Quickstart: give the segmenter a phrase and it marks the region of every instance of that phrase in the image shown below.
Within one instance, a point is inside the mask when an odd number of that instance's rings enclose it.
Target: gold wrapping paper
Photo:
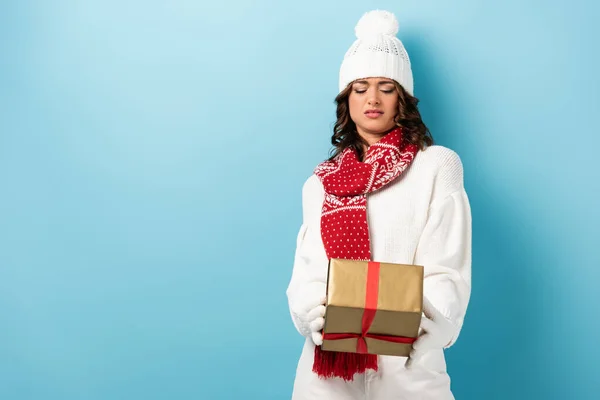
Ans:
[[[368,333],[410,337],[417,337],[421,319],[423,304],[423,266],[381,262],[380,266],[377,311]],[[338,259],[331,259],[329,264],[327,288],[327,298],[324,333],[351,333],[360,334],[362,329],[362,320],[365,304],[368,261],[361,261]],[[408,356],[412,348],[412,344],[391,342],[366,337],[366,341],[369,353],[383,355]],[[322,348],[329,351],[356,352],[358,338],[324,340]]]

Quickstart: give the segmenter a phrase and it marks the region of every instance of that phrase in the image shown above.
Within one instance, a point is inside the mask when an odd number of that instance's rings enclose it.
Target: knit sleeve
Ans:
[[[311,333],[305,318],[306,304],[311,302],[315,298],[325,294],[328,261],[321,238],[320,229],[320,214],[324,196],[320,182],[316,176],[312,175],[305,183],[302,190],[302,223],[298,232],[291,278],[286,292],[290,313],[295,327],[301,335],[307,336]]]
[[[471,238],[472,234],[470,205],[465,189],[461,187],[431,205],[427,222],[420,239],[415,258],[415,264],[424,266],[424,295],[454,326],[453,339],[446,345],[446,349],[456,342],[462,327],[470,297],[471,289]]]

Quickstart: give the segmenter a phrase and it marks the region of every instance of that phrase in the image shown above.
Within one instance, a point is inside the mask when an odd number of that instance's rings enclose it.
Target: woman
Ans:
[[[293,396],[295,400],[325,399],[330,400],[365,399],[376,400],[399,399],[453,399],[443,351],[455,343],[462,326],[470,296],[471,272],[471,217],[469,201],[463,185],[463,170],[459,155],[446,147],[435,145],[417,109],[409,58],[401,42],[396,37],[399,24],[392,13],[377,10],[365,14],[356,26],[357,39],[346,53],[340,70],[337,118],[332,139],[334,150],[331,158],[320,164],[304,184],[302,192],[303,223],[298,234],[294,266],[287,293],[292,319],[297,329],[306,339],[297,369]],[[410,357],[378,356],[344,362],[351,372],[348,376],[322,373],[322,357],[349,354],[321,351],[328,260],[331,258],[357,259],[424,266],[424,313],[419,334]]]

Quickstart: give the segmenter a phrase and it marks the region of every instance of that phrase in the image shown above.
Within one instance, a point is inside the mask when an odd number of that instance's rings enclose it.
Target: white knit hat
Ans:
[[[340,69],[339,80],[339,92],[343,91],[349,83],[359,78],[376,77],[383,77],[392,79],[398,82],[409,94],[413,95],[413,77],[409,57],[402,43],[396,36],[399,26],[397,19],[391,12],[380,10],[374,10],[364,14],[355,27],[357,39],[351,46],[346,53]]]

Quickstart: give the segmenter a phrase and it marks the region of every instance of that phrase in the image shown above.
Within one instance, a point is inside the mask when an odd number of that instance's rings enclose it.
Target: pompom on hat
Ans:
[[[355,32],[357,39],[350,47],[344,56],[339,75],[339,92],[343,91],[350,83],[357,79],[371,77],[384,77],[397,81],[409,94],[413,95],[413,76],[409,57],[401,41],[396,37],[399,27],[398,21],[392,12],[381,10],[374,10],[364,14],[358,22],[355,28]]]

